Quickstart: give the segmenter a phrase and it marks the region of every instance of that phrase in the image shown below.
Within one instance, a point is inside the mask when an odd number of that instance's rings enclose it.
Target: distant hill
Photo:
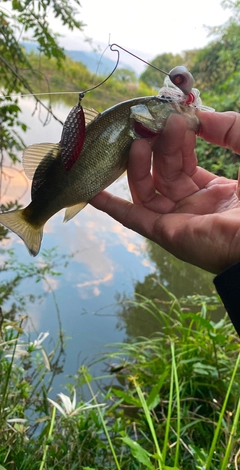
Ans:
[[[110,59],[107,57],[103,56],[99,53],[93,51],[71,50],[65,50],[65,54],[70,57],[75,61],[82,62],[88,69],[91,73],[95,73],[99,75],[106,75],[110,73],[113,69],[116,63],[115,61]],[[37,45],[33,43],[29,42],[25,42],[21,44],[26,50],[28,52],[33,51],[37,51],[38,49]],[[121,62],[119,62],[119,68],[123,68],[134,71],[134,69],[128,65]]]

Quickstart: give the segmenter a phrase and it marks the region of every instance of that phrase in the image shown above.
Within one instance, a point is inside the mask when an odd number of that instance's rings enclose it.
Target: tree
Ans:
[[[118,68],[114,73],[114,79],[125,83],[135,83],[137,82],[137,78],[135,72],[132,70],[125,68]]]
[[[240,52],[239,48],[240,36],[240,23],[232,18],[224,25],[217,28],[213,28],[211,34],[215,36],[214,40],[196,54],[192,70],[193,75],[197,77],[197,81],[201,83],[206,91],[211,91],[215,90],[219,91],[219,87],[223,87],[227,81],[235,75],[240,72]]]
[[[65,57],[64,50],[60,46],[58,41],[59,35],[51,30],[48,18],[50,12],[61,21],[62,25],[67,26],[71,31],[75,28],[82,29],[84,25],[77,17],[80,4],[80,0],[41,0],[37,1],[31,0],[2,0],[0,10],[0,83],[3,91],[0,100],[0,162],[2,166],[4,156],[7,152],[14,162],[16,151],[23,147],[23,142],[14,129],[19,126],[26,131],[26,126],[19,121],[18,117],[20,109],[18,103],[18,98],[10,96],[20,92],[27,92],[32,94],[36,101],[47,107],[34,94],[27,77],[32,77],[36,76],[38,72],[33,68],[26,52],[19,41],[21,40],[23,33],[29,34],[32,40],[37,44],[40,54],[49,58],[53,57],[56,59],[57,65],[60,68]],[[26,69],[28,73],[26,76]]]

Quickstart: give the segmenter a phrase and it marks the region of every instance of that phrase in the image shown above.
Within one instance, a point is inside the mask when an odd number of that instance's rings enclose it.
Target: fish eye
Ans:
[[[193,77],[189,71],[183,66],[177,66],[170,71],[169,74],[170,79],[174,85],[175,85],[186,95],[190,93],[192,89],[193,83],[194,82]]]

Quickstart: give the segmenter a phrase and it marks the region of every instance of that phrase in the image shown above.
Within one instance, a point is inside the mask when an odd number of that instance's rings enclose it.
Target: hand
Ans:
[[[184,118],[178,115],[171,115],[163,132],[151,146],[149,142],[143,139],[134,141],[130,150],[128,168],[128,177],[133,203],[121,199],[106,192],[99,193],[91,202],[93,206],[107,213],[125,226],[152,240],[180,259],[200,267],[213,273],[219,273],[236,262],[240,261],[240,202],[238,197],[237,182],[223,177],[219,177],[197,166],[197,158],[195,152],[196,139],[194,132],[187,129],[187,124]],[[234,112],[218,113],[197,112],[201,123],[199,135],[206,140],[240,153],[240,115]],[[151,171],[151,159],[153,149],[152,172]]]

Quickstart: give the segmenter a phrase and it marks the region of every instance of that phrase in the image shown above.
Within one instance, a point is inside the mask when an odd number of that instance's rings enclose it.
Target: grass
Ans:
[[[188,307],[169,294],[169,312],[161,310],[161,303],[152,301],[143,297],[139,298],[138,307],[159,320],[159,330],[153,338],[140,338],[132,343],[114,345],[114,353],[108,346],[108,352],[103,360],[109,364],[108,382],[110,386],[106,392],[106,378],[103,385],[99,384],[97,397],[93,392],[91,372],[83,364],[63,391],[54,400],[49,398],[58,348],[49,356],[45,350],[43,336],[34,343],[27,342],[24,331],[24,320],[17,322],[2,320],[0,343],[0,470],[70,469],[97,470],[105,469],[132,470],[138,469],[183,470],[237,470],[240,466],[240,422],[240,341],[227,317],[215,323],[210,315],[215,299],[198,299],[198,313],[193,313],[190,298]],[[90,399],[86,401],[82,393],[82,384],[88,385]]]

